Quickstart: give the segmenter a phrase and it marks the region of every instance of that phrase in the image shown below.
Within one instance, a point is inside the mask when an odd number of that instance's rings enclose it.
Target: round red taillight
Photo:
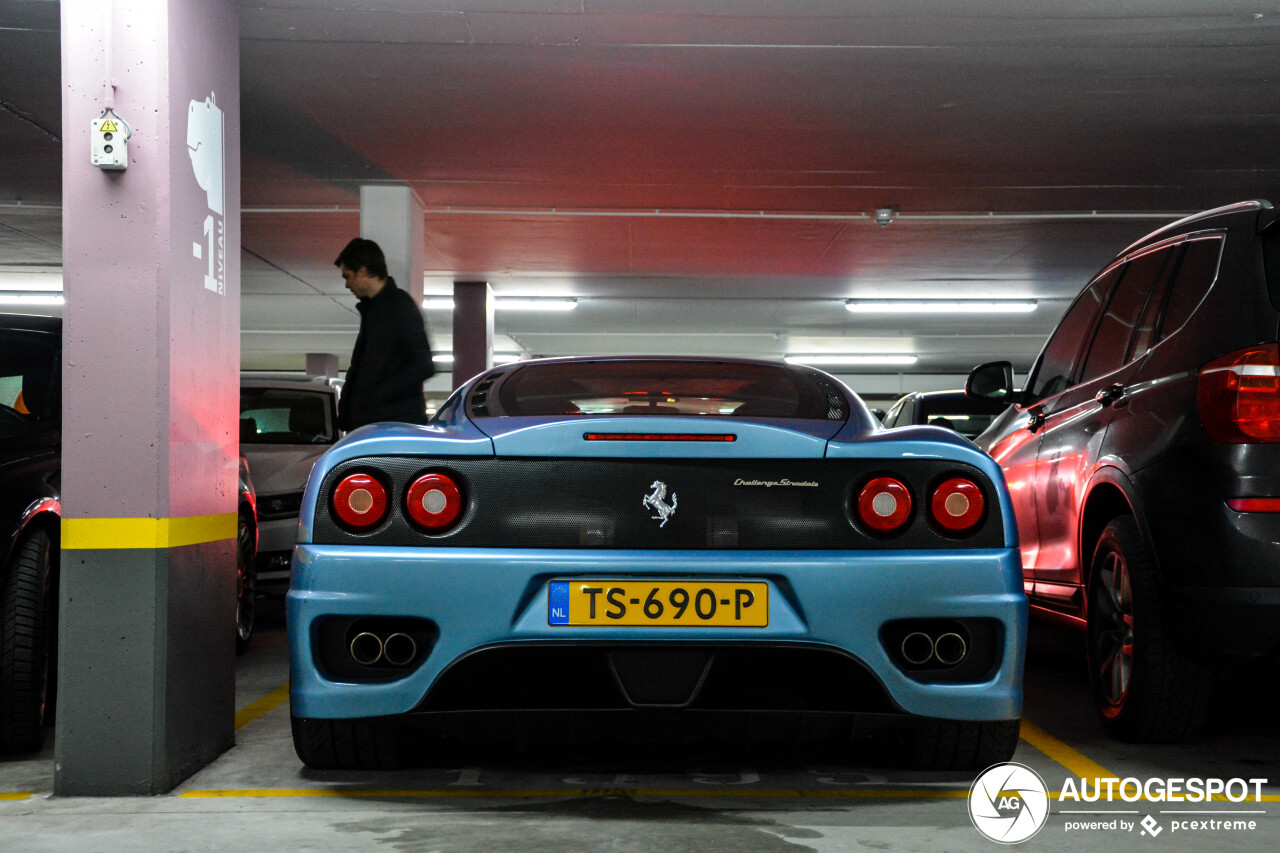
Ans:
[[[429,531],[440,531],[454,523],[463,509],[463,499],[459,486],[449,477],[440,473],[429,473],[423,475],[413,482],[407,493],[407,513],[415,524]]]
[[[965,478],[955,477],[942,482],[933,493],[930,502],[930,509],[934,521],[949,532],[961,533],[971,531],[980,521],[983,515],[985,504],[981,489],[973,482]]]
[[[334,512],[342,522],[350,527],[362,530],[370,528],[381,522],[386,514],[388,499],[386,489],[378,480],[367,474],[352,474],[340,481],[334,490],[332,504]]]
[[[859,517],[864,525],[879,533],[889,533],[896,532],[905,525],[911,515],[912,503],[910,492],[902,482],[892,477],[878,477],[871,480],[862,487],[857,498],[857,509]]]

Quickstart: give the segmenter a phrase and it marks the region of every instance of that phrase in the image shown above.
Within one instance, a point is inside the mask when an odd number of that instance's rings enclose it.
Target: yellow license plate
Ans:
[[[549,585],[548,623],[552,625],[590,626],[754,627],[766,627],[768,623],[768,584],[755,581],[725,582],[588,579],[569,581],[552,581]]]

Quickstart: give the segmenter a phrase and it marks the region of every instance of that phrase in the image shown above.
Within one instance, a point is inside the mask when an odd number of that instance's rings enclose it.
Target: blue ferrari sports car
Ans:
[[[1027,617],[1013,513],[1000,467],[954,432],[936,427],[881,428],[858,397],[837,379],[808,367],[750,360],[639,357],[550,359],[510,364],[480,374],[455,392],[428,425],[376,424],[354,431],[319,459],[306,486],[287,602],[294,745],[303,763],[316,768],[390,768],[410,762],[410,734],[494,714],[590,716],[624,728],[629,721],[663,719],[667,730],[730,730],[735,722],[839,725],[845,733],[888,732],[908,766],[943,769],[982,768],[1009,757],[1017,744]]]

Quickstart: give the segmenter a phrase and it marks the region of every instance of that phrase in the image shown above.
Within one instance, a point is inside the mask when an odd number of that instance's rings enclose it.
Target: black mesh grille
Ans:
[[[319,544],[536,548],[783,550],[990,548],[1003,546],[1002,523],[993,487],[975,467],[935,460],[710,460],[373,457],[345,462],[325,476],[314,526],[314,541]],[[874,476],[888,473],[903,479],[912,493],[914,512],[904,533],[883,538],[861,529],[849,517],[856,490]],[[405,494],[413,480],[426,471],[444,472],[459,484],[466,506],[457,525],[444,534],[429,535],[410,525],[404,511]],[[332,489],[341,478],[356,472],[372,473],[389,487],[393,510],[375,531],[356,535],[338,524],[331,510]],[[956,474],[970,478],[982,488],[987,510],[975,534],[961,538],[945,535],[930,522],[925,502],[933,486]],[[658,482],[666,485],[665,505],[677,504],[665,525],[643,502]]]
[[[849,416],[845,398],[822,374],[816,371],[805,371],[806,375],[819,386],[825,396],[828,407],[826,416],[828,420],[847,420]]]
[[[739,646],[680,644],[648,647],[656,675],[663,668],[663,656],[700,652],[711,658],[705,677],[687,705],[690,710],[720,710],[867,712],[887,713],[897,710],[880,683],[859,660],[833,649],[753,643]],[[643,647],[626,644],[524,644],[483,649],[457,661],[442,673],[415,711],[538,710],[602,710],[630,708],[633,704],[609,660],[612,654],[635,653]]]

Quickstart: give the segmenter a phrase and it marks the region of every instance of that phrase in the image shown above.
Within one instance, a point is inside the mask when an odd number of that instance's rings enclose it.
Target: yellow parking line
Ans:
[[[0,801],[18,801],[27,799],[35,795],[33,793],[25,792],[11,792],[13,793],[0,792]]]
[[[286,683],[274,691],[237,711],[235,715],[234,728],[238,731],[274,709],[289,699],[289,684]]]
[[[1050,735],[1025,718],[1021,721],[1020,738],[1025,741],[1068,770],[1073,775],[1079,778],[1097,779],[1120,778],[1064,742]]]
[[[794,799],[805,798],[850,799],[955,799],[968,797],[968,789],[762,789],[668,789],[664,788],[536,789],[378,789],[316,788],[301,789],[191,790],[179,796],[186,798],[277,798],[331,797],[361,799],[376,798],[460,798],[540,798],[577,797],[746,798]]]

